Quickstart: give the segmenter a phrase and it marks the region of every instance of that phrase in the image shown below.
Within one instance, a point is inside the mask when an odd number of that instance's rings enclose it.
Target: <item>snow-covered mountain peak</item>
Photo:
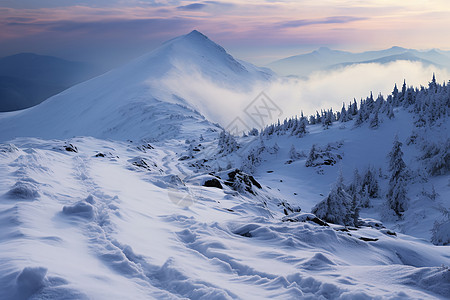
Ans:
[[[325,53],[333,51],[328,47],[320,47],[317,51],[317,52],[321,53],[319,52]]]
[[[248,63],[237,61],[220,46],[196,30],[189,33],[166,42],[156,49],[115,70],[78,85],[50,98],[39,105],[23,111],[0,115],[0,126],[4,129],[0,133],[0,141],[22,136],[29,136],[47,138],[66,138],[74,136],[91,136],[99,138],[124,139],[138,139],[142,138],[163,139],[173,138],[183,133],[184,136],[197,135],[212,127],[217,128],[198,112],[197,107],[210,107],[213,99],[201,92],[205,85],[212,85],[231,90],[250,90],[256,83],[269,80],[272,75],[266,70],[258,68]],[[181,91],[182,80],[196,77],[206,81],[204,85],[195,87],[185,83],[195,94],[195,99],[186,96],[186,91]],[[170,134],[165,131],[171,127]]]
[[[209,40],[207,41],[211,42],[207,36],[200,32],[194,29],[190,33],[185,35],[184,37],[190,39],[205,40]]]
[[[190,73],[194,71],[199,72],[209,77],[215,81],[223,83],[229,87],[238,85],[244,88],[255,79],[260,80],[266,80],[272,76],[271,72],[267,70],[258,68],[248,63],[237,60],[226,51],[223,47],[209,39],[207,36],[196,30],[194,30],[188,34],[178,37],[164,43],[161,47],[146,55],[142,58],[152,60],[156,57],[159,61],[161,56],[166,59],[172,68],[174,67]]]

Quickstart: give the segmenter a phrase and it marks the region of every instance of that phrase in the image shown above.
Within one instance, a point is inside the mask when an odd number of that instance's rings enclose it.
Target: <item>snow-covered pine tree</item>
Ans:
[[[355,168],[354,171],[352,183],[350,184],[348,188],[348,192],[352,195],[356,194],[360,194],[362,188],[361,185],[362,181],[361,177],[357,168]]]
[[[260,141],[259,145],[255,146],[249,150],[247,154],[242,157],[242,160],[241,169],[245,172],[252,174],[255,170],[255,169],[262,161],[263,160],[262,155],[267,151],[267,147],[266,147],[261,135],[260,136]]]
[[[374,171],[371,167],[367,168],[366,173],[365,173],[361,184],[363,189],[367,188],[367,192],[369,197],[373,198],[377,198],[379,195],[379,188],[378,179],[377,181],[375,170]]]
[[[357,127],[363,124],[365,119],[364,114],[365,116],[365,112],[364,107],[363,105],[358,111],[354,125],[356,127]]]
[[[425,167],[429,174],[433,176],[442,175],[446,175],[450,170],[450,139],[448,138],[440,143],[435,143],[433,142],[429,143],[425,143],[422,148],[422,153],[421,159],[424,161]]]
[[[385,100],[382,94],[380,93],[377,98],[375,102],[375,110],[378,111],[382,111],[383,107],[385,103]]]
[[[406,85],[406,81],[405,78],[402,86],[402,90],[400,94],[399,93],[398,101],[399,99],[398,103],[398,106],[400,106],[404,100],[404,99],[406,95],[407,86]]]
[[[438,221],[435,221],[434,225],[431,231],[432,235],[431,240],[432,243],[436,245],[449,245],[450,243],[450,210],[449,210],[444,207],[440,207],[439,210],[441,211],[442,215],[442,220]]]
[[[226,154],[232,153],[234,151],[238,149],[238,144],[233,136],[229,133],[225,131],[222,131],[219,135],[218,145],[219,151],[219,153]]]
[[[435,77],[435,73],[433,73],[432,80],[433,81],[429,82],[429,92],[436,93],[437,91],[437,85]]]
[[[250,136],[258,136],[259,134],[259,133],[258,129],[254,128],[250,130],[248,134]]]
[[[313,144],[310,151],[306,161],[305,164],[306,167],[310,167],[314,166],[314,161],[318,158],[317,149],[317,145],[315,144]]]
[[[344,181],[341,171],[336,182],[329,194],[324,200],[320,202],[313,208],[311,212],[320,218],[328,222],[348,226],[358,226],[359,211],[357,202],[357,198],[353,198],[346,192],[346,188],[343,181]]]
[[[352,116],[356,116],[358,112],[358,108],[357,103],[355,98],[354,98],[352,107],[351,114]]]
[[[366,100],[365,103],[365,107],[366,111],[370,114],[374,109],[375,107],[375,103],[373,98],[373,94],[371,90],[370,95]]]
[[[304,117],[303,112],[301,112],[301,116],[299,120],[297,119],[296,118],[295,126],[292,131],[292,134],[293,136],[302,137],[307,134],[306,126],[308,125],[308,121],[306,117]]]
[[[340,115],[339,120],[341,123],[346,122],[348,121],[347,112],[345,108],[345,103],[343,103],[343,104]]]
[[[399,92],[396,84],[395,84],[392,94],[392,102],[391,104],[395,107],[399,106]]]
[[[369,127],[373,129],[377,129],[379,126],[380,122],[378,114],[378,110],[375,110],[375,112],[371,120],[370,119]]]
[[[393,109],[394,105],[394,101],[393,103],[389,103],[388,105],[387,114],[388,118],[391,119],[395,117]]]
[[[332,125],[333,119],[333,114],[332,110],[329,110],[324,112],[324,117],[322,119],[322,124],[325,129],[327,129]]]
[[[407,174],[406,165],[403,159],[403,153],[401,149],[402,144],[396,135],[393,145],[392,149],[388,156],[389,158],[389,169],[391,173],[387,195],[386,195],[388,206],[395,212],[397,216],[401,217],[408,207],[408,200],[407,193],[406,189],[408,176]]]
[[[294,145],[292,144],[288,154],[289,158],[293,161],[297,160],[301,157],[300,153],[298,153]]]
[[[366,208],[371,207],[371,204],[368,190],[368,186],[364,186],[360,193],[359,198],[359,202],[361,207],[365,207]]]

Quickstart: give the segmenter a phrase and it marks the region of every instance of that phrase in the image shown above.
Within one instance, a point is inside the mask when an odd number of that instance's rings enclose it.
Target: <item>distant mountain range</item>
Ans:
[[[78,83],[82,82],[100,74],[102,72],[93,66],[86,63],[69,61],[51,56],[46,56],[29,53],[22,53],[6,57],[0,59],[0,111],[2,112],[23,109],[36,105],[48,98]]]
[[[393,47],[388,49],[377,51],[370,51],[359,53],[353,53],[344,51],[334,50],[324,47],[322,47],[310,53],[299,55],[289,57],[275,61],[266,66],[270,68],[279,74],[284,76],[293,75],[305,77],[315,71],[333,69],[358,64],[376,63],[383,64],[398,61],[416,61],[421,62],[425,65],[434,65],[437,67],[450,67],[450,52],[443,51],[435,49],[428,51],[421,51],[399,47]]]

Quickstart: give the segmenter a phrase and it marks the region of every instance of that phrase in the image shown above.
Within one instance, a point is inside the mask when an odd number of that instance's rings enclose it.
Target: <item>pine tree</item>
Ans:
[[[294,145],[292,143],[290,150],[288,154],[289,158],[294,161],[299,159],[301,156],[297,151]]]
[[[333,114],[332,110],[328,110],[330,111],[325,112],[325,115],[323,119],[323,127],[324,125],[325,129],[328,129],[332,124],[332,120],[333,122],[332,118]]]
[[[369,123],[370,128],[374,129],[378,128],[380,123],[378,115],[378,111],[375,111],[375,112],[371,120],[370,121],[370,125]]]
[[[351,195],[358,194],[360,194],[361,190],[361,177],[359,174],[358,169],[355,168],[354,170],[353,179],[352,183],[349,185],[349,189],[348,190]]]
[[[392,105],[394,106],[398,106],[399,104],[399,97],[398,93],[399,95],[398,89],[396,84],[395,84],[392,94]]]
[[[406,85],[406,81],[405,79],[402,86],[402,90],[399,96],[399,102],[398,100],[399,104],[397,105],[399,105],[403,102],[406,95],[407,86]]]
[[[365,186],[361,191],[360,196],[359,194],[360,202],[361,207],[365,207],[366,208],[371,207],[369,194],[368,187],[369,186]]]
[[[308,156],[307,161],[306,159],[305,165],[306,167],[310,167],[314,166],[314,161],[318,158],[317,149],[316,150],[317,146],[316,144],[313,144]]]
[[[305,118],[302,111],[301,114],[300,120],[295,119],[296,122],[292,131],[292,134],[293,136],[302,137],[307,134],[306,126],[308,125],[308,121],[306,117]]]
[[[407,174],[406,165],[403,159],[403,153],[401,149],[402,143],[399,141],[397,136],[394,141],[392,150],[389,154],[389,169],[391,173],[387,195],[386,195],[388,204],[391,209],[397,214],[397,216],[401,217],[408,207],[408,201],[406,188],[407,184]]]
[[[354,116],[356,116],[358,112],[358,108],[357,103],[355,97],[353,102],[352,109],[352,113],[350,113]]]
[[[377,198],[379,195],[379,189],[378,180],[376,179],[376,175],[374,170],[369,167],[366,172],[362,181],[362,188],[365,189],[366,187],[368,196],[372,198]]]
[[[348,226],[357,226],[358,224],[359,212],[357,198],[354,198],[347,193],[343,180],[342,172],[340,172],[337,181],[327,197],[313,208],[311,212],[320,218],[328,222]]]
[[[437,86],[435,77],[435,73],[433,73],[432,81],[430,82],[429,83],[429,91],[435,93],[437,92]]]
[[[360,107],[360,108],[356,117],[355,123],[354,124],[356,127],[361,125],[363,124],[365,119],[364,114],[365,116],[364,106]]]
[[[394,104],[392,103],[393,104],[388,104],[388,108],[387,113],[388,118],[391,119],[395,117],[393,109]]]
[[[250,136],[258,136],[259,134],[258,129],[254,128],[250,130],[248,134]]]
[[[365,107],[366,111],[370,114],[374,109],[375,105],[373,97],[372,90],[370,93],[370,97],[367,98],[365,102]]]
[[[219,153],[228,154],[238,149],[238,145],[234,137],[229,133],[225,131],[222,131],[219,135],[218,145],[219,151]]]
[[[377,111],[382,110],[385,103],[385,101],[383,95],[380,93],[377,98],[375,102],[375,110]]]
[[[342,122],[346,122],[348,121],[347,112],[345,108],[345,103],[343,103],[343,104],[340,115],[339,121],[342,123]]]

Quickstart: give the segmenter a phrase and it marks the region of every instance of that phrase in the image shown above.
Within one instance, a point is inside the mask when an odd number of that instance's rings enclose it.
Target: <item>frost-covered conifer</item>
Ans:
[[[219,151],[219,153],[228,154],[233,152],[237,150],[238,148],[238,144],[233,136],[229,133],[225,131],[222,131],[219,135],[218,145]]]
[[[317,145],[315,144],[313,144],[306,161],[305,164],[306,167],[309,167],[314,166],[314,161],[318,158],[317,149]]]
[[[397,215],[397,216],[401,217],[408,207],[408,200],[406,187],[407,185],[407,174],[406,165],[403,159],[403,153],[401,149],[402,143],[399,141],[397,136],[394,142],[392,150],[389,154],[389,169],[391,173],[387,195],[386,194],[388,205]]]
[[[340,173],[334,186],[327,197],[313,208],[311,212],[320,218],[328,222],[348,226],[358,226],[359,211],[357,198],[349,195],[346,191],[342,174]]]
[[[377,129],[379,126],[380,122],[378,114],[378,112],[376,109],[375,112],[369,124],[370,128],[375,129]]]

